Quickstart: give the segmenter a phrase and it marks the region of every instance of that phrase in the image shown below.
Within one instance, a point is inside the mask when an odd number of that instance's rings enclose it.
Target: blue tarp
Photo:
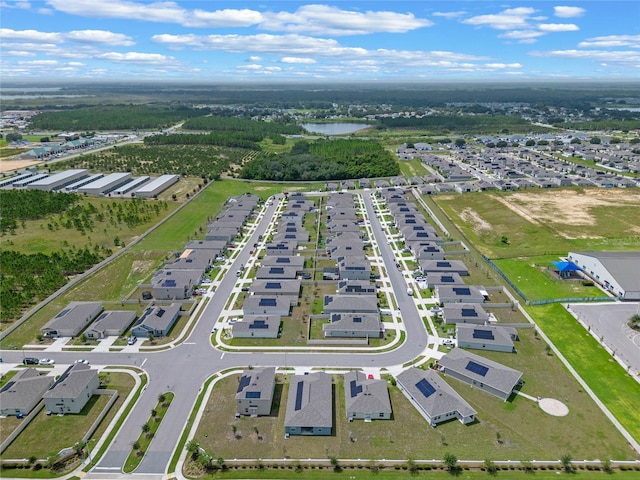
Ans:
[[[573,271],[577,271],[581,270],[578,266],[571,262],[551,262],[553,265],[557,267],[560,273],[567,273]]]

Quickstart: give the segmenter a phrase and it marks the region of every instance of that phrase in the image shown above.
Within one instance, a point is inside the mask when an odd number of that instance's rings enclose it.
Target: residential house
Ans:
[[[243,315],[268,315],[289,316],[291,305],[290,299],[284,296],[272,295],[250,295],[244,299],[243,306]]]
[[[457,347],[462,348],[506,352],[510,353],[515,352],[514,342],[517,338],[517,330],[512,327],[488,325],[486,326],[481,326],[466,324],[457,324],[456,329]]]
[[[366,421],[379,420],[387,420],[391,419],[392,410],[386,381],[379,379],[369,379],[363,372],[357,371],[351,371],[344,374],[344,383],[345,405],[346,414],[349,421],[356,419],[361,419]]]
[[[270,415],[275,388],[275,367],[265,367],[263,368],[255,368],[248,370],[244,370],[241,375],[235,397],[236,403],[236,412],[241,415],[248,415],[253,417]]]
[[[443,373],[500,398],[505,401],[509,399],[515,388],[520,385],[523,373],[514,369],[459,348],[455,348],[438,360],[439,369]]]
[[[323,332],[326,337],[361,338],[383,338],[385,329],[378,313],[334,313],[330,315],[330,322],[323,325]]]
[[[98,302],[70,302],[67,306],[45,324],[40,330],[41,334],[48,337],[75,337],[88,325],[96,319],[103,309],[102,303]]]
[[[296,269],[296,271],[300,272],[304,269],[305,257],[298,255],[286,255],[282,256],[274,255],[266,255],[260,262],[261,266],[271,266],[292,267]]]
[[[488,297],[488,293],[481,287],[470,285],[439,285],[435,287],[435,295],[441,304],[460,303],[484,303]]]
[[[297,278],[299,271],[296,267],[280,266],[263,266],[257,269],[255,279],[269,279],[292,280]]]
[[[338,284],[338,288],[337,293],[344,295],[377,295],[377,289],[375,285],[370,283],[368,280],[341,280]]]
[[[422,370],[413,366],[396,376],[397,384],[402,392],[433,427],[440,423],[455,419],[466,425],[473,422],[477,413],[466,401],[433,370]]]
[[[152,305],[148,306],[143,312],[140,317],[136,322],[131,330],[133,336],[146,338],[151,334],[155,337],[162,337],[167,336],[177,320],[180,313],[181,305],[177,303],[173,303],[168,306]]]
[[[291,306],[297,306],[301,283],[300,279],[290,280],[262,279],[255,279],[249,288],[250,295],[263,295],[267,296],[272,295],[285,296],[289,301]]]
[[[79,363],[69,366],[66,370],[43,396],[46,410],[58,414],[76,414],[80,413],[96,390],[100,387],[100,382],[97,370],[91,369],[89,365]]]
[[[41,400],[53,383],[53,376],[41,375],[39,371],[33,368],[28,368],[18,371],[0,390],[0,415],[5,416],[27,416]]]
[[[290,380],[285,417],[285,435],[331,435],[333,431],[333,413],[332,380],[331,376],[324,372],[316,372],[305,375],[293,375]]]
[[[445,305],[442,310],[442,316],[445,324],[449,324],[468,323],[478,325],[483,325],[489,321],[489,315],[480,304],[454,303]]]
[[[247,315],[240,321],[232,324],[232,334],[234,338],[278,338],[280,331],[281,317],[278,315]]]
[[[125,332],[135,319],[136,315],[134,311],[120,310],[111,310],[105,311],[85,330],[85,337],[93,339],[101,339],[110,336],[117,336],[121,335]]]
[[[324,313],[378,313],[377,297],[368,295],[325,295],[323,304],[324,306]]]
[[[176,270],[168,268],[164,268],[157,271],[154,275],[151,281],[153,292],[153,298],[160,300],[184,300],[192,297],[192,293],[195,287],[200,284],[204,272],[200,269],[182,269]]]
[[[433,273],[429,273],[426,278],[427,282],[427,288],[434,288],[441,285],[464,285],[464,281],[460,275],[456,273],[439,273],[435,272]]]
[[[469,272],[463,261],[457,260],[421,260],[419,263],[421,270],[426,274],[433,273],[457,273],[462,276],[468,276]]]
[[[350,257],[345,257],[338,265],[340,276],[341,279],[358,280],[370,280],[371,268],[370,262],[366,258]]]

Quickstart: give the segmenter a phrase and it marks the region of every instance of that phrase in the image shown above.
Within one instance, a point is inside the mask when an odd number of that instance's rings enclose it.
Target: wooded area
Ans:
[[[350,139],[333,141],[319,140],[313,142],[305,141],[296,142],[290,153],[281,155],[264,153],[246,163],[240,172],[240,176],[244,178],[264,180],[303,181],[313,181],[336,180],[369,177],[378,177],[398,175],[400,170],[395,157],[376,142]]]
[[[536,127],[529,122],[518,116],[494,115],[429,115],[431,116],[405,118],[401,117],[397,118],[381,118],[380,121],[382,125],[388,128],[415,129],[423,129],[445,133],[452,132],[463,134],[470,134],[493,133],[507,130],[511,133],[524,133],[536,131]],[[539,129],[543,132],[547,129]]]
[[[0,205],[2,205],[2,214],[0,217],[0,230],[3,235],[9,230],[17,228],[17,221],[30,220],[41,218],[53,213],[60,213],[75,203],[80,199],[80,195],[74,194],[48,192],[36,190],[0,190]]]

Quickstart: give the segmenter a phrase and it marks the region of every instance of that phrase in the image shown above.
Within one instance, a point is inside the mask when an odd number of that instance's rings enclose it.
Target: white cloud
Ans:
[[[47,4],[59,11],[63,12],[87,17],[102,18],[121,18],[137,20],[172,23],[180,23],[184,20],[185,14],[185,10],[174,2],[169,1],[165,2],[156,2],[145,4],[129,1],[115,0],[91,2],[84,0],[47,0]]]
[[[506,30],[523,28],[527,27],[530,17],[535,13],[535,9],[527,7],[518,7],[516,8],[507,9],[497,14],[490,14],[471,17],[462,21],[461,23],[479,26],[488,26],[495,29]]]
[[[622,47],[640,48],[640,35],[612,35],[608,36],[603,36],[590,38],[578,44],[579,47],[584,48],[590,48],[597,47],[602,48],[615,47],[613,48]]]
[[[531,55],[539,57],[573,59],[590,60],[608,64],[616,64],[636,68],[640,68],[640,52],[619,50],[615,51],[595,50],[583,50],[571,49],[569,50],[539,51],[535,52],[531,52]]]
[[[318,63],[314,59],[306,57],[283,57],[279,60],[283,63],[296,64],[311,64]]]
[[[36,12],[42,15],[53,15],[54,11],[54,10],[47,8],[39,8]]]
[[[58,65],[59,62],[56,60],[31,60],[29,61],[20,61],[19,60],[18,65],[29,66],[49,66]]]
[[[27,1],[23,1],[19,0],[14,2],[6,1],[1,1],[0,4],[0,8],[21,9],[27,10],[31,8],[31,4]]]
[[[14,30],[6,28],[0,28],[0,37],[3,41],[10,40],[26,41],[45,42],[58,42],[62,40],[62,36],[60,33],[50,32],[42,32],[35,30]]]
[[[76,31],[72,31],[64,34],[64,38],[75,42],[102,44],[113,46],[131,46],[135,44],[129,36],[123,34],[100,30],[80,30]]]
[[[260,23],[263,18],[261,13],[254,10],[245,9],[241,10],[227,9],[214,11],[212,12],[196,9],[187,16],[183,26],[196,27],[248,27]]]
[[[249,59],[249,61],[253,62],[257,62],[262,60],[262,58],[258,56],[250,56]]]
[[[350,11],[327,5],[304,5],[294,12],[269,12],[264,14],[265,20],[258,25],[262,29],[272,31],[280,31],[292,33],[303,33],[309,35],[332,35],[336,36],[369,34],[378,32],[403,33],[420,28],[434,25],[430,20],[417,18],[411,13],[401,13],[389,11],[368,11],[364,12]]]
[[[578,26],[574,24],[540,24],[536,27],[540,30],[544,32],[558,32],[575,31],[580,30]]]
[[[464,11],[453,11],[451,12],[434,12],[432,16],[447,18],[449,19],[456,18],[463,16],[468,12]]]
[[[554,6],[554,15],[558,17],[565,18],[581,17],[585,13],[585,9],[580,7],[570,6]]]
[[[175,58],[173,57],[155,53],[149,53],[129,52],[125,53],[115,52],[105,52],[95,56],[95,58],[103,59],[115,62],[120,62],[142,64],[168,64],[175,63]]]
[[[250,64],[248,65],[242,65],[237,68],[240,68],[250,70],[260,70],[264,67],[262,65],[258,64]]]
[[[515,30],[498,35],[498,38],[501,38],[511,40],[515,40],[520,43],[532,41],[541,36],[545,35],[545,33],[540,31],[532,30]]]
[[[27,57],[32,57],[37,55],[31,52],[25,51],[10,50],[12,51],[3,51],[3,56]]]

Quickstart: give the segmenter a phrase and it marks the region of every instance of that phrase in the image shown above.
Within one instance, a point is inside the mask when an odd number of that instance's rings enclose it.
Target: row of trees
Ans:
[[[47,112],[40,113],[32,118],[30,127],[34,130],[64,130],[71,131],[80,129],[87,130],[119,130],[137,128],[143,129],[164,128],[190,117],[202,115],[200,110],[181,106],[135,105],[113,105],[108,106],[84,107],[70,110]]]
[[[274,134],[281,135],[301,134],[305,131],[298,125],[278,122],[271,122],[251,120],[250,118],[219,116],[200,116],[189,120],[184,123],[182,127],[185,130],[199,130],[215,132],[235,132],[252,133],[264,138]]]
[[[39,219],[51,214],[60,213],[79,201],[80,196],[73,194],[48,192],[36,190],[0,190],[0,205],[2,205],[2,214],[0,218],[0,231],[4,234],[9,230],[17,228],[18,221]]]
[[[53,292],[67,283],[69,275],[75,275],[83,272],[111,254],[111,250],[97,246],[92,251],[88,248],[61,250],[47,255],[42,253],[26,254],[11,250],[3,251],[0,257],[0,296],[2,300],[2,321],[10,321],[18,315],[29,305],[45,298]]]
[[[124,145],[100,152],[76,157],[59,163],[62,168],[85,168],[98,172],[118,172],[128,171],[135,175],[148,175],[175,174],[186,176],[202,177],[208,181],[219,178],[222,172],[226,171],[231,163],[240,163],[242,159],[247,153],[245,149],[199,145]]]
[[[240,176],[244,178],[263,180],[292,181],[319,181],[369,177],[378,177],[398,175],[400,171],[395,158],[391,153],[383,149],[381,145],[371,141],[350,139],[330,141],[320,140],[314,142],[302,141],[295,144],[290,153],[280,155],[263,153],[246,163],[240,172]]]
[[[468,134],[477,134],[498,132],[507,129],[512,132],[517,133],[522,133],[534,131],[544,131],[548,130],[541,127],[536,127],[527,121],[518,116],[496,115],[431,115],[418,118],[416,117],[405,118],[401,117],[397,118],[381,118],[380,123],[385,127],[393,129],[399,128],[404,129],[424,129],[439,132],[452,132]]]
[[[260,150],[259,142],[265,138],[260,134],[256,132],[213,132],[206,134],[169,134],[146,137],[144,141],[145,145],[213,145],[225,147],[251,149]]]

